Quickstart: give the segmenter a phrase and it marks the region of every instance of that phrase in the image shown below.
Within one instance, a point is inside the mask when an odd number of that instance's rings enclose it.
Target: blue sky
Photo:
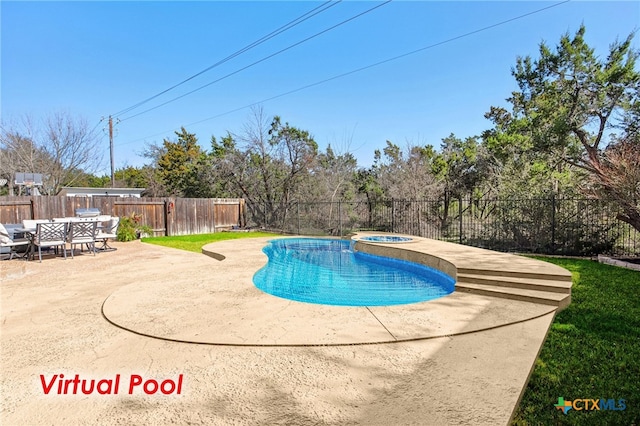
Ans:
[[[140,156],[146,143],[161,143],[164,138],[176,139],[173,132],[183,126],[197,136],[203,148],[209,149],[212,134],[219,138],[228,132],[242,133],[252,114],[247,106],[259,103],[268,116],[278,115],[292,125],[311,132],[323,151],[329,143],[338,152],[351,151],[363,167],[372,164],[374,150],[383,148],[387,139],[403,147],[410,143],[438,145],[451,132],[462,138],[479,134],[491,125],[483,116],[491,105],[509,107],[505,100],[516,87],[511,71],[518,56],[536,56],[541,40],[554,47],[563,33],[574,33],[584,22],[587,42],[604,58],[609,45],[640,27],[639,2],[585,1],[558,2],[526,1],[467,2],[399,1],[388,2],[343,1],[264,43],[203,74],[119,118],[115,140],[115,167],[139,166],[148,161]],[[3,124],[27,114],[37,120],[59,110],[86,118],[92,127],[104,128],[101,118],[120,112],[196,74],[324,3],[308,1],[170,2],[166,1],[60,2],[1,1],[1,109]],[[148,112],[146,110],[226,76],[378,5],[383,6],[182,98]],[[279,95],[417,50],[418,52],[283,96]],[[104,162],[103,173],[109,173],[108,137],[102,133]],[[501,23],[552,5],[557,6],[505,23]],[[639,48],[639,34],[633,44]]]

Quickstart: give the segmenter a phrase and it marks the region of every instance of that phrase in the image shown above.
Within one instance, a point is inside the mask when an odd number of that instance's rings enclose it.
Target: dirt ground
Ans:
[[[237,279],[230,275],[229,264],[198,254],[135,242],[114,244],[119,250],[93,255],[85,253],[72,259],[48,257],[41,262],[0,261],[1,297],[1,382],[0,421],[1,425],[168,424],[249,425],[386,425],[507,424],[520,395],[541,343],[537,336],[546,332],[554,313],[529,321],[475,333],[401,343],[332,346],[272,347],[231,346],[181,343],[144,336],[114,326],[103,316],[102,305],[111,294],[127,285],[175,282],[197,285]],[[85,395],[82,391],[82,379],[88,389],[92,379],[95,387]],[[206,315],[207,309],[200,306],[193,315]],[[255,268],[239,261],[235,269]],[[132,382],[141,381],[129,394]],[[78,390],[73,391],[76,374]]]

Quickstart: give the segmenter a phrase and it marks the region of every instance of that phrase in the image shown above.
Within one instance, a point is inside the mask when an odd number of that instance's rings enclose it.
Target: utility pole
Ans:
[[[114,155],[113,132],[113,120],[111,114],[108,121],[109,131],[110,153],[110,157],[111,179],[111,187],[114,188],[115,186],[115,178],[114,159]]]

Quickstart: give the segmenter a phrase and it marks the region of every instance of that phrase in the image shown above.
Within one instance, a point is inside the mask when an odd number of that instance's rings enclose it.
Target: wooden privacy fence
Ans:
[[[73,217],[77,208],[97,208],[101,214],[123,217],[134,213],[142,217],[142,224],[152,228],[155,236],[166,236],[210,233],[244,226],[245,204],[243,199],[206,199],[184,198],[131,198],[109,197],[23,196],[2,196],[0,200],[0,223],[20,223],[26,219],[48,219],[56,217]]]

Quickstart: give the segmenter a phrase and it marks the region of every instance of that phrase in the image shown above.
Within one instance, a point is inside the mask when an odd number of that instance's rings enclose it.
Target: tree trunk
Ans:
[[[617,219],[625,222],[629,224],[638,231],[640,231],[640,211],[636,210],[632,210],[626,209],[625,213],[619,213],[616,217]]]

